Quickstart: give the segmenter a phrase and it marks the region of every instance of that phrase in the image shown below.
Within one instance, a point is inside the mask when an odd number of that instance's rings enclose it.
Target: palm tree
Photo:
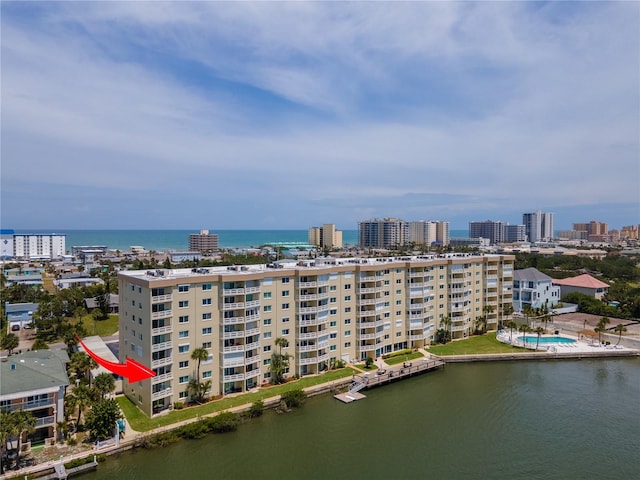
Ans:
[[[273,378],[273,382],[277,384],[284,383],[284,371],[288,368],[290,355],[282,353],[282,349],[288,346],[287,338],[279,337],[274,340],[275,345],[279,348],[278,353],[273,353],[271,357],[271,361],[269,368]]]
[[[75,375],[77,379],[85,378],[91,387],[91,378],[90,371],[98,367],[98,365],[95,360],[83,352],[77,352],[72,355],[70,359],[69,370]]]
[[[81,416],[85,408],[91,403],[93,399],[93,395],[91,389],[87,386],[83,384],[79,384],[79,385],[75,387],[70,395],[72,405],[75,405],[78,409],[78,415],[76,425],[80,425],[81,420]]]
[[[522,312],[524,315],[526,319],[526,323],[528,326],[529,322],[529,317],[533,314],[533,310],[530,304],[524,304],[522,308]]]
[[[538,349],[541,336],[545,331],[546,330],[542,327],[538,326],[534,331],[537,335],[536,352]]]
[[[196,379],[199,384],[200,381],[200,366],[202,361],[206,361],[208,359],[209,355],[208,351],[203,348],[195,348],[191,355],[191,359],[197,361],[197,372]]]
[[[513,313],[513,304],[510,302],[503,305],[503,316],[502,321],[504,322],[505,319],[510,319],[510,318]]]
[[[8,410],[1,409],[0,412],[0,474],[4,473],[4,463],[2,463],[2,459],[4,459],[5,455],[5,450],[7,442],[9,439],[16,435],[16,431],[13,412],[9,412]]]
[[[444,329],[449,332],[448,338],[452,340],[452,320],[450,316],[446,316],[441,319],[441,326],[444,325]],[[446,336],[445,339],[446,341]]]
[[[526,347],[526,338],[527,340],[526,334],[530,331],[530,327],[526,324],[522,324],[518,329],[523,335],[523,342],[525,349]]]
[[[615,344],[618,345],[620,344],[622,334],[627,331],[627,328],[622,324],[618,324],[614,329],[615,332],[619,334],[619,338],[617,343]]]
[[[598,323],[596,328],[593,330],[598,333],[599,343],[601,343],[601,334],[605,332],[606,330],[606,325],[610,323],[610,319],[607,317],[601,317],[601,318]]]
[[[17,434],[17,460],[19,465],[20,455],[22,434],[27,433],[32,433],[35,429],[36,423],[36,419],[31,412],[27,411],[20,410],[13,412],[14,418],[14,427]]]
[[[104,372],[96,376],[93,387],[99,397],[103,398],[115,389],[115,380],[112,374]]]
[[[517,324],[512,320],[509,320],[506,325],[510,330],[510,342],[512,342],[513,330],[517,328]]]

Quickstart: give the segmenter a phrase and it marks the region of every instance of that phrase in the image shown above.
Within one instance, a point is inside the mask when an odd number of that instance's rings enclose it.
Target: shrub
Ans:
[[[174,409],[179,410],[183,409],[184,407],[184,403],[182,402],[174,402],[173,407],[174,405]]]
[[[202,438],[206,436],[208,432],[208,426],[206,422],[202,420],[196,422],[190,423],[179,428],[179,433],[182,438],[189,439],[197,439]]]
[[[258,400],[252,404],[248,412],[248,416],[251,418],[255,418],[260,416],[263,414],[264,408],[264,403],[262,400]]]
[[[289,408],[301,406],[305,399],[306,395],[304,391],[300,389],[297,389],[286,392],[282,394],[281,399],[285,404]]]
[[[210,432],[217,433],[224,433],[231,432],[237,430],[239,423],[239,419],[238,415],[232,412],[222,412],[214,417],[206,419],[207,423],[207,427]]]

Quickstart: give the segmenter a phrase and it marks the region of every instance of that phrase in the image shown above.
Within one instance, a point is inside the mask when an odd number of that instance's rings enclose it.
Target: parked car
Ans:
[[[14,331],[19,331],[20,329],[20,325],[18,324],[14,324],[11,326],[11,330]]]
[[[33,327],[34,326],[30,323],[26,325],[22,328],[27,329],[32,329]]]

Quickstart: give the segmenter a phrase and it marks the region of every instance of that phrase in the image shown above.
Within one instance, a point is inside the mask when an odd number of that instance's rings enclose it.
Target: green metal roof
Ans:
[[[27,352],[2,359],[0,363],[0,396],[14,396],[19,393],[70,385],[65,366],[70,361],[66,350],[42,350]]]

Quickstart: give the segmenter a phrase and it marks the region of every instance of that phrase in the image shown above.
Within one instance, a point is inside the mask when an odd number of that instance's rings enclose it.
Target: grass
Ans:
[[[411,352],[411,353],[404,355],[392,357],[384,360],[387,365],[395,365],[406,361],[410,361],[414,359],[419,358],[425,356],[420,352]]]
[[[119,314],[110,314],[108,319],[97,321],[94,320],[92,315],[86,315],[82,317],[82,322],[86,330],[88,336],[97,335],[103,337],[110,336],[116,333],[119,329]],[[75,323],[75,320],[71,321]]]
[[[327,372],[321,375],[304,377],[299,380],[271,387],[258,389],[258,391],[212,401],[200,406],[171,411],[169,414],[153,418],[149,418],[130,401],[127,397],[123,396],[117,398],[120,407],[132,428],[137,431],[144,432],[160,427],[221,411],[246,404],[251,404],[257,401],[280,395],[290,390],[302,389],[323,383],[326,383],[354,375],[354,371],[351,367]]]
[[[492,332],[481,336],[473,336],[467,339],[448,343],[448,344],[436,346],[426,349],[431,353],[438,356],[455,355],[480,354],[505,353],[514,353],[528,351],[525,349],[504,344],[496,340],[496,333]]]
[[[360,363],[362,364],[358,364],[354,365],[355,368],[366,371],[370,371],[378,369],[378,366],[374,364],[373,364],[368,368],[367,368],[365,363]]]

